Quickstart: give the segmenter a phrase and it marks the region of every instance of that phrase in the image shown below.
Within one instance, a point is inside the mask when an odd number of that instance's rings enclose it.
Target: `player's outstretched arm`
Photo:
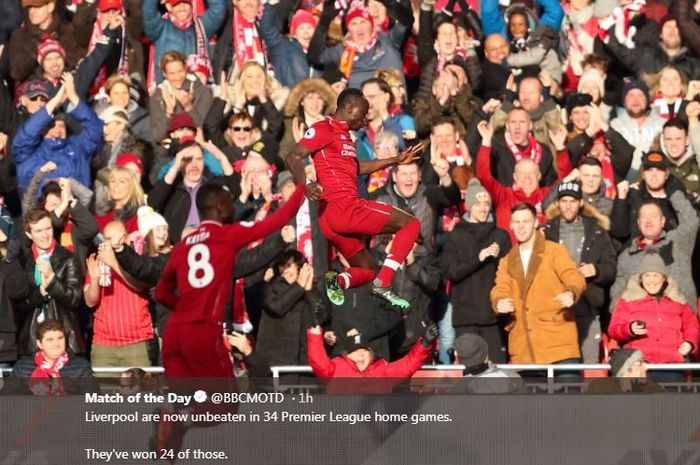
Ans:
[[[306,182],[306,177],[304,165],[304,159],[310,155],[312,151],[307,145],[298,143],[286,157],[286,163],[293,177],[294,183],[298,185]],[[322,190],[321,186],[315,182],[307,185],[306,190],[307,197],[311,200],[318,200],[321,198]]]
[[[408,148],[397,155],[399,156],[381,160],[367,160],[359,161],[359,175],[369,174],[391,166],[402,164],[409,164],[419,159],[423,148],[423,145],[419,143]]]

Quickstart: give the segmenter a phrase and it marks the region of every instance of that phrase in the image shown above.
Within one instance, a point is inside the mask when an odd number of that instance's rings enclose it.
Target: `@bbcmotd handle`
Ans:
[[[285,401],[285,397],[283,393],[243,393],[227,392],[219,393],[215,392],[210,395],[210,401],[214,404],[234,404],[238,403],[249,404],[253,404],[257,403],[264,404],[279,404]]]

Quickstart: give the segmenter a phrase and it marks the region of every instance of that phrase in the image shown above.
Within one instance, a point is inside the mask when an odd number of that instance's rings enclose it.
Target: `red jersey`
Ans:
[[[325,119],[314,124],[308,129],[299,143],[311,150],[318,181],[323,188],[322,199],[325,200],[359,198],[358,187],[358,174],[359,166],[356,156],[355,146],[351,138],[347,122],[338,120],[332,116],[327,116]]]
[[[298,185],[292,197],[279,209],[262,221],[253,223],[243,223],[223,224],[213,221],[203,221],[199,227],[176,245],[156,287],[156,299],[173,310],[168,322],[204,322],[218,323],[223,321],[225,310],[232,288],[232,277],[235,266],[237,251],[249,244],[268,235],[281,228],[295,215],[304,199],[305,185]]]

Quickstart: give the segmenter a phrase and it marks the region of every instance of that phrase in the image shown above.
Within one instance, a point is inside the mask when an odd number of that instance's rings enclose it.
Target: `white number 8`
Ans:
[[[194,288],[199,289],[207,286],[214,280],[214,269],[210,263],[210,249],[204,244],[197,244],[189,250],[187,259],[189,268],[188,277],[189,284]],[[197,275],[199,274],[203,274],[199,277]]]

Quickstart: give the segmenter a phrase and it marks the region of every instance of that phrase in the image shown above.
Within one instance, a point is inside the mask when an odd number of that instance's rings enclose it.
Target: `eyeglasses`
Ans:
[[[37,95],[37,96],[29,98],[30,101],[35,102],[39,101],[46,102],[49,100],[45,97],[41,95]]]
[[[230,126],[229,129],[231,129],[235,132],[239,132],[243,131],[246,132],[250,132],[254,129],[251,127],[247,126],[243,127],[239,126]]]

